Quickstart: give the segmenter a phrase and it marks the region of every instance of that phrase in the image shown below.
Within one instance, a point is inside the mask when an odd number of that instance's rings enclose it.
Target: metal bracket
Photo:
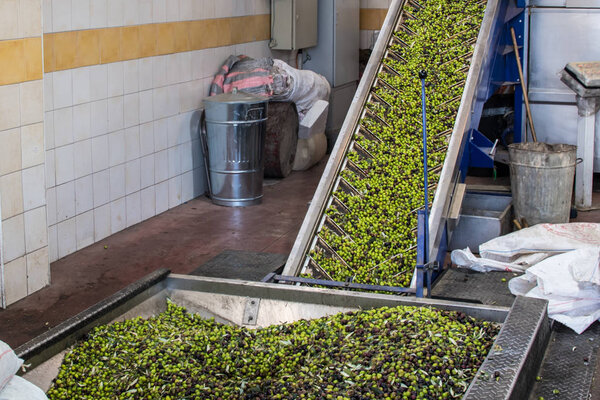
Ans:
[[[469,166],[487,168],[492,168],[494,162],[495,144],[490,141],[489,139],[476,129],[471,129],[469,136]]]
[[[246,302],[243,317],[243,324],[248,325],[257,325],[257,320],[258,314],[261,298],[248,298]]]

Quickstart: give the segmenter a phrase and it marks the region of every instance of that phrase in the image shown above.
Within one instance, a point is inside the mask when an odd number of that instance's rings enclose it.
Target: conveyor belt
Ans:
[[[383,27],[320,183],[282,275],[294,276],[305,275],[321,279],[407,287],[412,280],[417,255],[417,212],[423,203],[420,105],[418,71],[425,68],[428,72],[428,173],[432,206],[429,221],[429,260],[436,260],[445,251],[446,223],[455,187],[459,179],[459,168],[468,130],[477,126],[484,101],[499,32],[509,2],[502,0],[456,2],[451,0],[395,0],[391,5]]]

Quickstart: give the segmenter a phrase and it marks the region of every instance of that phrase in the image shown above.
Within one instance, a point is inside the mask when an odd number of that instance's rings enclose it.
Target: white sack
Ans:
[[[561,322],[578,333],[585,331],[592,323],[600,318],[600,287],[598,283],[600,252],[600,247],[589,247],[568,252],[548,258],[526,270],[525,275],[511,279],[509,283],[509,288],[512,294],[545,299],[549,301],[548,310],[549,317]]]
[[[0,341],[0,392],[5,387],[17,372],[23,363],[23,360],[16,356],[16,355],[10,346],[2,341]]]
[[[2,391],[0,391],[0,400],[49,400],[42,390],[35,385],[24,379],[18,376],[14,376]]]

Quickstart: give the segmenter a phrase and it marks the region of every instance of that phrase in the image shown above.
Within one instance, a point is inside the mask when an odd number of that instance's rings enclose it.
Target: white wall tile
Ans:
[[[57,225],[53,225],[48,227],[48,239],[49,243],[48,248],[48,260],[50,263],[56,261],[58,258],[58,246],[57,229]]]
[[[181,175],[177,176],[169,179],[168,192],[169,190],[169,208],[173,208],[181,204],[182,182]]]
[[[53,119],[54,121],[54,139],[55,147],[58,147],[73,143],[74,136],[73,135],[73,107],[66,107],[54,111]]]
[[[168,147],[172,147],[177,145],[180,141],[180,137],[182,133],[181,121],[180,115],[176,115],[178,116],[173,116],[168,118],[168,134],[167,132]]]
[[[19,21],[19,37],[23,37],[23,38],[40,36],[42,32],[42,21],[41,0],[20,0]]]
[[[94,214],[93,210],[88,211],[88,212],[81,214],[76,217],[76,242],[77,250],[79,250],[90,245],[94,243]]]
[[[125,185],[126,195],[130,195],[131,193],[138,192],[141,188],[140,159],[136,159],[127,163],[125,169]]]
[[[166,22],[166,12],[167,14],[166,5],[166,0],[153,0],[153,22],[156,23]]]
[[[192,80],[192,59],[191,52],[180,52],[182,53],[177,53],[177,55],[179,66],[179,82],[186,82]]]
[[[72,29],[77,30],[90,29],[90,0],[72,0]]]
[[[66,70],[62,71],[53,72],[52,76],[53,82],[53,104],[55,109],[72,106],[73,102],[72,75],[72,70]]]
[[[180,125],[182,130],[179,139],[179,143],[181,144],[192,140],[199,139],[199,129],[198,131],[200,116],[200,111],[190,111],[179,115],[181,120]]]
[[[27,296],[27,278],[26,257],[21,257],[11,262],[6,262],[4,266],[4,273],[5,291],[6,301],[8,305],[12,304],[26,296]]]
[[[43,29],[43,33],[50,33],[53,31],[52,24],[52,0],[42,0],[42,15]]]
[[[48,248],[47,246],[31,253],[26,256],[27,268],[27,285],[28,295],[33,293],[50,284],[50,280],[49,257]]]
[[[43,73],[44,95],[44,110],[49,111],[54,109],[53,98],[54,94],[53,89],[53,73]]]
[[[168,170],[169,178],[171,178],[181,174],[181,170],[180,151],[179,146],[175,146],[168,149]]]
[[[110,174],[110,197],[111,201],[115,200],[124,196],[125,196],[125,164],[121,164],[110,168],[109,172]]]
[[[140,156],[145,156],[154,153],[154,126],[152,122],[149,122],[144,124],[140,125],[139,129],[140,141]]]
[[[179,106],[180,102],[179,97],[179,90],[178,85],[174,84],[176,85],[171,85],[167,87],[167,114],[164,116],[170,116],[175,115],[179,113]]]
[[[166,10],[166,20],[169,22],[174,22],[179,20],[180,13],[179,8],[179,1],[177,0],[167,0],[166,3],[167,3]]]
[[[107,169],[93,174],[93,193],[94,203],[93,201],[94,209],[108,203],[110,200],[110,185],[109,170]]]
[[[124,131],[125,141],[125,157],[126,161],[129,161],[140,158],[140,139],[139,126],[134,126],[129,128]]]
[[[154,156],[154,163],[155,183],[163,182],[169,178],[169,169],[168,154],[168,150],[163,150],[155,153]]]
[[[72,29],[72,7],[71,0],[53,0],[52,7],[52,15],[53,31],[55,32],[68,31]]]
[[[26,168],[44,163],[45,159],[43,122],[31,125],[21,127],[21,147],[22,155],[21,153],[22,168]]]
[[[20,84],[20,105],[21,125],[26,125],[43,121],[43,80],[37,80],[35,81],[25,82]]]
[[[17,15],[18,17],[19,5],[19,0],[6,0],[0,2],[0,40],[15,39],[19,37],[18,20]]]
[[[124,0],[107,0],[107,26],[110,27],[122,26],[124,21],[123,14]]]
[[[108,135],[109,155],[109,164],[111,167],[125,162],[126,161],[125,148],[125,136],[123,130],[119,130]]]
[[[75,188],[76,210],[77,215],[88,211],[92,209],[94,205],[93,179],[93,175],[88,175],[75,181]]]
[[[20,170],[22,165],[21,154],[22,149],[21,142],[21,129],[17,128],[7,130],[0,132],[0,143],[2,144],[0,147],[0,175],[2,175]]]
[[[193,171],[188,171],[181,175],[182,181],[181,202],[185,202],[189,201],[194,198],[194,175]]]
[[[25,211],[42,206],[46,203],[45,196],[45,168],[43,164],[22,170],[23,199],[23,203]]]
[[[13,173],[1,176],[0,179],[1,216],[2,220],[12,217],[23,212],[23,202],[22,179],[22,175],[21,170]]]
[[[169,206],[169,185],[168,181],[163,181],[154,186],[155,192],[155,205],[156,215],[168,210]]]
[[[65,257],[65,256],[70,254],[77,250],[76,241],[76,218],[71,218],[67,220],[57,224],[58,254],[59,258]]]
[[[138,82],[140,91],[145,90],[151,89],[154,87],[153,82],[153,71],[154,57],[148,57],[146,58],[139,59],[139,77]]]
[[[153,114],[155,119],[165,118],[165,117],[169,116],[168,111],[168,103],[167,105],[168,97],[167,99],[168,93],[168,87],[161,87],[153,90]]]
[[[151,0],[139,0],[139,23],[142,24],[148,24],[153,22],[153,1]]]
[[[46,247],[48,242],[46,216],[46,208],[42,206],[24,213],[25,237],[25,245],[26,253],[30,253],[43,247]]]
[[[111,219],[110,204],[103,205],[94,209],[94,237],[96,242],[101,240],[105,238],[111,234]]]
[[[192,143],[193,142],[189,141],[179,145],[180,155],[179,154],[181,164],[180,168],[182,173],[184,173],[193,170],[193,156],[194,154],[192,150]]]
[[[90,28],[102,28],[107,26],[107,0],[90,0]]]
[[[156,88],[164,86],[167,84],[168,80],[167,73],[168,75],[167,62],[167,56],[163,55],[164,56],[157,56],[152,58],[153,63],[152,64],[153,87]]]
[[[109,146],[108,135],[102,135],[92,139],[92,168],[93,172],[101,171],[109,167]]]
[[[193,7],[193,13],[194,19],[207,19],[214,18],[216,14],[215,10],[217,1],[215,0],[200,0],[194,2]]]
[[[91,136],[91,104],[89,103],[75,105],[72,112],[73,116],[73,137],[74,141],[79,141],[89,139]]]
[[[72,70],[73,88],[73,104],[77,104],[86,103],[91,100],[91,92],[90,67],[84,67],[82,68],[77,68]],[[79,0],[72,0],[75,1],[79,2]]]
[[[117,97],[113,97],[108,99],[108,128],[109,132],[112,132],[124,128],[124,111],[123,96],[119,96]]]
[[[155,206],[156,202],[154,186],[149,187],[144,189],[140,192],[141,200],[141,215],[142,221],[152,217],[156,215],[156,208]]]
[[[56,189],[57,188],[53,187],[46,190],[46,201],[47,221],[49,226],[57,223],[57,206]]]
[[[126,199],[127,198],[123,197],[110,203],[111,211],[111,233],[113,234],[118,232],[126,228]]]
[[[108,97],[111,97],[123,95],[124,91],[124,75],[123,62],[116,62],[114,63],[107,64],[108,93]]]
[[[138,92],[139,88],[139,60],[137,59],[135,60],[126,61],[123,63],[124,89],[124,94],[126,94]]]
[[[55,150],[50,150],[46,152],[46,159],[45,163],[46,173],[45,172],[46,180],[46,188],[54,187],[56,185],[55,168]]]
[[[140,159],[140,164],[141,186],[142,188],[146,188],[155,184],[154,175],[154,154],[150,154],[145,156]]]
[[[139,125],[140,121],[140,112],[139,93],[126,94],[123,99],[124,117],[124,127],[127,128],[131,127],[135,125]]]
[[[75,177],[74,170],[74,158],[73,145],[72,144],[61,147],[55,149],[55,164],[56,184],[60,185],[66,182],[72,181]]]
[[[102,100],[107,98],[108,90],[108,64],[102,64],[89,67],[90,75],[90,100],[95,101]]]
[[[77,142],[73,145],[74,153],[74,173],[76,179],[88,175],[92,173],[92,139],[87,139],[82,141]]]
[[[153,121],[154,117],[153,110],[153,90],[147,90],[139,92],[139,115],[140,123],[144,123],[148,122]]]
[[[232,16],[232,11],[235,16],[235,14],[236,10],[234,6],[234,0],[221,0],[217,2],[216,1],[215,10],[215,17],[217,18],[221,18],[228,17]]]
[[[160,119],[155,121],[154,122],[154,139],[155,151],[165,150],[168,146],[168,123],[167,119]]]
[[[75,199],[75,188],[74,181],[71,181],[62,185],[56,186],[56,196],[57,218],[57,222],[61,222],[65,220],[69,219],[75,216],[76,212]]]
[[[0,86],[0,131],[17,127],[20,125],[20,84],[15,84],[13,85],[6,85]]]
[[[140,192],[138,191],[131,194],[126,197],[126,223],[127,227],[134,225],[141,222],[141,199]]]
[[[179,0],[179,20],[183,21],[192,19],[193,9],[193,4],[194,0]]]
[[[108,133],[108,100],[101,100],[90,103],[91,129],[91,135],[94,137]]]
[[[136,25],[140,23],[140,7],[139,0],[125,0],[123,3],[123,25],[127,26],[130,25]]]
[[[25,253],[25,240],[24,221],[23,214],[18,215],[2,221],[2,231],[3,239],[2,243],[3,253],[3,260],[5,264],[19,257],[22,257]]]
[[[181,64],[177,53],[173,53],[165,56],[166,57],[166,61],[167,77],[166,81],[167,85],[172,85],[177,83],[180,81],[181,71]]]
[[[46,111],[44,119],[44,135],[45,149],[48,150],[55,148],[54,129],[54,111]]]

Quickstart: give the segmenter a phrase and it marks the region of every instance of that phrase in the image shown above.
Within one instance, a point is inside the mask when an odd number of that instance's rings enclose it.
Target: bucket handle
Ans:
[[[560,169],[573,167],[583,162],[583,158],[577,158],[575,162],[576,163],[570,164],[572,165],[552,166],[532,166],[532,165],[509,161],[509,164],[512,165],[531,168],[540,169]]]
[[[209,161],[208,146],[206,126],[206,121],[205,110],[202,109],[198,128],[200,135],[200,142],[205,166],[206,180],[207,180],[209,197],[211,198],[213,197],[211,181],[210,182]]]
[[[260,107],[255,107],[247,110],[246,115],[246,120],[259,120],[264,119],[263,112],[264,108]],[[257,113],[259,115],[253,115]]]

